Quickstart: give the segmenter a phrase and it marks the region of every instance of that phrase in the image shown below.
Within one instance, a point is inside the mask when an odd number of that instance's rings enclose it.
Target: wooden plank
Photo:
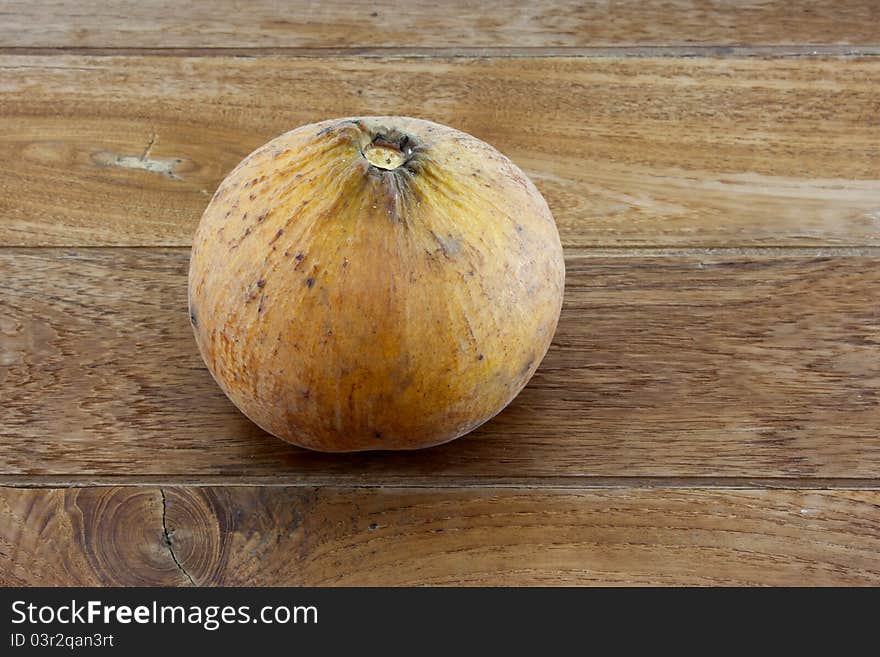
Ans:
[[[880,246],[880,156],[876,120],[880,91],[880,58],[761,59],[757,60],[566,58],[486,59],[219,57],[164,57],[2,56],[0,66],[0,245],[186,245],[217,182],[248,152],[278,134],[297,125],[334,116],[394,112],[431,118],[460,128],[494,144],[523,167],[547,197],[567,247],[624,246]]]
[[[518,489],[375,489],[252,487],[102,488],[28,489],[0,488],[0,585],[151,585],[185,584],[238,586],[339,585],[880,585],[880,491],[641,489],[526,490]]]
[[[233,0],[174,3],[167,0],[113,1],[89,4],[87,11],[74,0],[5,0],[0,23],[0,43],[7,46],[78,47],[404,47],[417,44],[429,47],[491,47],[594,46],[702,44],[877,44],[880,13],[872,0],[838,0],[833,3],[810,1],[797,7],[778,0],[754,0],[734,3],[723,0],[698,0],[586,2],[567,0],[502,2],[498,0],[433,2],[404,0],[369,0],[278,3],[272,0],[252,0],[245,11]]]
[[[393,482],[403,479],[513,481],[526,477],[646,476],[813,477],[875,478],[880,476],[880,403],[880,311],[878,254],[825,257],[814,255],[703,253],[647,257],[569,256],[566,300],[555,341],[533,381],[507,410],[469,437],[441,447],[414,453],[323,455],[292,447],[260,431],[239,413],[223,395],[202,364],[191,333],[186,302],[187,251],[180,249],[5,249],[0,258],[0,474],[38,476],[167,476],[171,481],[210,475],[229,481],[263,476],[278,482],[322,481]]]

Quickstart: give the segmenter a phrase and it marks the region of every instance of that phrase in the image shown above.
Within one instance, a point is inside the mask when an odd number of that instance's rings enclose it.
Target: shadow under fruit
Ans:
[[[467,134],[429,121],[403,117],[365,117],[331,120],[299,128],[274,139],[245,158],[221,184],[202,217],[194,239],[189,278],[190,315],[201,354],[216,381],[239,409],[266,431],[297,445],[323,451],[418,448],[445,442],[469,432],[501,411],[529,381],[549,347],[560,314],[565,276],[561,244],[552,215],[540,193],[518,167],[491,146]]]

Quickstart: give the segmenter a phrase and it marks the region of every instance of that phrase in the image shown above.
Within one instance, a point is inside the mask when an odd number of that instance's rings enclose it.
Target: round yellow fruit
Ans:
[[[467,433],[502,410],[529,381],[549,347],[561,310],[565,271],[558,231],[545,201],[527,176],[495,148],[465,133],[425,120],[389,116],[336,119],[301,127],[276,138],[246,157],[221,184],[203,215],[195,236],[189,275],[189,311],[200,352],[214,378],[237,407],[263,429],[291,443],[321,451],[411,449],[443,443]]]

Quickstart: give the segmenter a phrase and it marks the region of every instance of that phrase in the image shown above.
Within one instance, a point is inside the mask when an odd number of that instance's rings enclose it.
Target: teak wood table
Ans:
[[[875,1],[730,3],[690,0],[601,2],[303,2],[195,3],[2,1],[0,11],[0,583],[8,585],[763,584],[880,584],[880,10]],[[505,412],[467,438],[422,452],[322,455],[290,446],[258,430],[226,400],[199,359],[186,312],[188,249],[197,220],[220,180],[246,153],[287,129],[323,118],[402,113],[449,124],[490,142],[524,168],[546,197],[557,219],[568,259],[567,297],[555,341],[532,383]]]

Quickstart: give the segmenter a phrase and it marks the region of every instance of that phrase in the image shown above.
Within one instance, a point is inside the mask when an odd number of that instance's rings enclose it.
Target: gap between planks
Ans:
[[[775,45],[735,46],[708,45],[692,46],[636,46],[482,47],[323,47],[213,47],[201,48],[173,47],[130,48],[112,47],[0,47],[0,55],[45,56],[74,55],[105,56],[214,57],[270,57],[315,58],[339,57],[388,58],[551,58],[555,57],[578,58],[764,58],[843,57],[880,57],[880,45],[836,45],[804,44],[783,46]]]
[[[404,489],[507,489],[563,490],[616,489],[690,489],[713,490],[741,489],[820,490],[880,490],[880,478],[800,477],[795,478],[775,477],[626,477],[482,477],[432,477],[386,476],[375,478],[340,475],[297,476],[252,475],[235,476],[217,475],[188,477],[157,475],[60,476],[56,475],[0,475],[0,488],[27,488],[40,489],[102,487],[224,487],[305,488],[323,487],[361,489],[399,488]]]

